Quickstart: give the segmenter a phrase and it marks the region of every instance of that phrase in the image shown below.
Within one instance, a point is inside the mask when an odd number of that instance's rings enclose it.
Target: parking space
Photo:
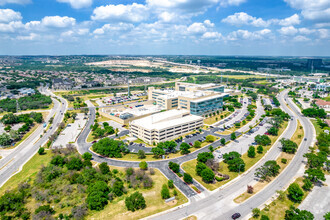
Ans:
[[[87,121],[87,119],[84,119],[84,114],[79,112],[74,123],[68,124],[67,126],[61,133],[55,141],[53,145],[52,146],[53,148],[58,147],[66,147],[67,144],[71,143],[76,141],[76,139]]]

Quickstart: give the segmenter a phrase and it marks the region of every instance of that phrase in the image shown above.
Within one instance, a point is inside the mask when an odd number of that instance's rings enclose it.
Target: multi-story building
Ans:
[[[175,109],[164,112],[159,113],[135,120],[130,123],[130,132],[131,136],[138,138],[149,144],[163,142],[168,140],[172,140],[183,135],[199,128],[203,126],[203,118],[199,116],[192,115],[186,110],[177,110]]]
[[[224,92],[224,86],[213,84],[208,84],[200,85],[188,83],[183,83],[179,82],[181,83],[176,83],[175,90],[167,89],[160,90],[153,87],[149,87],[148,92],[148,96],[149,100],[155,101],[157,105],[161,106],[164,110],[177,109],[183,109],[188,110],[191,114],[203,116],[204,115],[215,112],[222,108],[223,104],[223,98],[229,95]]]

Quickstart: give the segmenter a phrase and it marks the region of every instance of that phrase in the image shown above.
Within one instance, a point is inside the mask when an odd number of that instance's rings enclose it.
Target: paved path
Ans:
[[[67,103],[65,99],[59,98],[62,103],[60,103],[57,99],[53,98],[52,99],[55,105],[48,116],[46,122],[51,117],[55,115],[52,128],[47,130],[47,132],[43,134],[43,126],[39,126],[28,138],[19,145],[8,155],[4,158],[0,160],[0,187],[15,173],[20,170],[25,163],[38,151],[39,147],[44,145],[48,140],[51,135],[56,132],[59,124],[63,119],[63,114],[67,107]],[[41,92],[54,97],[54,95],[50,93],[50,91],[41,88]],[[44,135],[40,138],[40,134]]]

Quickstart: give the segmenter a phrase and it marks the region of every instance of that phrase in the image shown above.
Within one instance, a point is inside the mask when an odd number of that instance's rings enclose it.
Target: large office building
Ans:
[[[163,142],[168,140],[172,140],[185,134],[190,132],[203,126],[203,118],[195,115],[191,115],[189,111],[185,110],[180,110],[174,109],[167,111],[163,112],[152,115],[139,119],[130,122],[130,132],[131,136],[138,138],[149,144]]]
[[[189,83],[180,83],[175,84],[175,90],[171,89],[156,89],[153,87],[148,88],[148,99],[156,102],[156,104],[166,110],[175,109],[183,109],[188,111],[192,114],[202,116],[215,112],[222,108],[223,104],[223,98],[229,95],[224,92],[224,86],[220,85],[212,84],[205,84],[201,85]]]

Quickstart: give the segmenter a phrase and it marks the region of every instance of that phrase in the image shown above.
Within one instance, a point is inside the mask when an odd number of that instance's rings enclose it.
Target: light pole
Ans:
[[[244,165],[245,164],[239,164],[239,175],[240,173],[240,167]]]

